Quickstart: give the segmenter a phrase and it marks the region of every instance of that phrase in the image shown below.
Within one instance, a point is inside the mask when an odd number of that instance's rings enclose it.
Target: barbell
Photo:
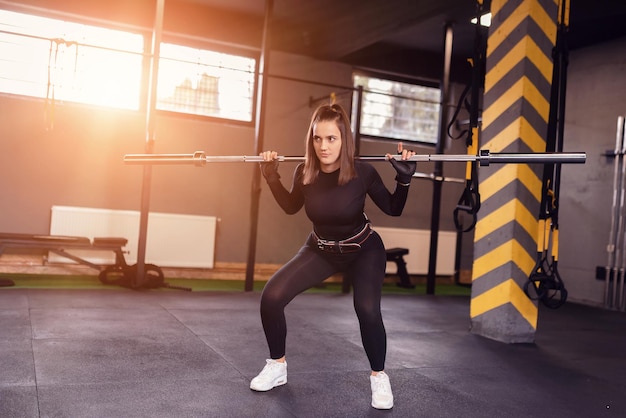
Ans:
[[[461,154],[457,155],[449,154],[416,154],[407,160],[417,162],[478,162],[480,166],[488,166],[492,164],[518,164],[522,163],[557,164],[584,164],[586,160],[586,152],[569,152],[507,153],[491,153],[487,150],[481,150],[479,155]],[[251,162],[258,163],[264,161],[262,156],[208,156],[202,151],[197,151],[192,154],[128,154],[124,156],[124,162],[128,164],[193,164],[199,166],[204,166],[208,163],[241,162]],[[279,162],[291,162],[304,161],[304,156],[277,156]],[[356,159],[363,161],[386,161],[386,156],[360,156]],[[392,159],[401,160],[401,155],[392,155]]]

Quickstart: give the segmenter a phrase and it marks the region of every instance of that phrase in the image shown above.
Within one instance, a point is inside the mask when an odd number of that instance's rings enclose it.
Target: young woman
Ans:
[[[267,391],[277,386],[287,383],[287,364],[285,357],[286,323],[284,309],[295,296],[320,283],[335,273],[343,272],[353,287],[354,307],[359,320],[362,342],[371,367],[372,407],[379,409],[393,408],[393,397],[388,376],[384,372],[386,352],[386,335],[380,308],[382,286],[386,265],[386,252],[381,238],[371,227],[363,208],[367,194],[383,212],[392,216],[400,216],[404,207],[411,179],[416,167],[415,162],[405,161],[415,153],[398,146],[403,161],[396,161],[387,153],[386,157],[397,171],[395,192],[391,194],[372,165],[355,160],[355,147],[347,113],[338,105],[323,105],[314,112],[306,137],[305,161],[295,169],[292,188],[288,190],[282,185],[278,171],[277,152],[271,151],[263,152],[262,172],[276,201],[287,214],[296,213],[304,206],[307,215],[313,224],[313,230],[299,252],[270,279],[262,292],[260,310],[263,327],[271,355],[260,374],[251,380],[250,389],[258,391]]]

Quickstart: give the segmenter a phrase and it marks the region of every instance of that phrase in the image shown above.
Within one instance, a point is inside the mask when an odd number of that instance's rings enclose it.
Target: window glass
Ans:
[[[142,63],[143,37],[138,34],[0,10],[0,92],[52,99],[56,101],[69,101],[131,109],[139,109]]]
[[[363,99],[360,126],[359,128],[362,135],[408,141],[436,144],[438,136],[440,105],[440,92],[439,88],[401,82],[358,74],[353,75],[354,85],[363,87]]]
[[[142,83],[148,84],[143,75],[144,35],[37,16],[0,10],[0,92],[42,98],[57,102],[68,101],[126,109],[139,110],[144,105],[141,101]],[[252,122],[256,59],[248,57],[166,43],[161,43],[156,109],[188,114],[223,118],[248,122]]]
[[[251,58],[169,44],[162,44],[159,67],[157,109],[200,115],[225,118],[243,121],[252,121],[255,69],[256,61]]]

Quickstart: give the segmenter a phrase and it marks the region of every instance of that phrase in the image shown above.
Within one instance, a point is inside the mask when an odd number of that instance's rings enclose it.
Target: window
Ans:
[[[256,60],[251,58],[163,43],[161,47],[158,80],[157,109],[206,116],[218,117],[251,122],[252,118]]]
[[[143,77],[145,39],[142,34],[104,28],[8,11],[0,9],[0,92],[42,98],[53,101],[67,101],[125,109],[139,110],[146,105],[142,103],[142,83],[148,83]],[[253,58],[171,44],[162,43],[159,63],[156,108],[160,110],[252,122],[256,60]]]
[[[137,34],[0,10],[0,92],[51,99],[57,101],[68,101],[130,109],[139,109],[142,66],[143,37]]]
[[[436,144],[438,139],[439,118],[440,110],[440,89],[432,87],[401,82],[372,77],[360,74],[353,75],[354,85],[363,87],[363,100],[361,108],[361,121],[359,129],[362,135],[390,139]]]

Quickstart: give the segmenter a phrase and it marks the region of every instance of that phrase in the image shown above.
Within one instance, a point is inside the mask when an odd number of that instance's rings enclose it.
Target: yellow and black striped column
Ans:
[[[523,287],[534,267],[537,253],[537,219],[541,196],[543,165],[510,164],[479,168],[479,187],[482,202],[475,231],[470,315],[473,333],[507,343],[520,343],[533,342],[538,320],[538,305],[524,294]],[[542,152],[546,150],[546,141],[553,66],[552,53],[556,41],[557,21],[560,0],[491,0],[492,23],[489,30],[480,147],[495,152]]]

